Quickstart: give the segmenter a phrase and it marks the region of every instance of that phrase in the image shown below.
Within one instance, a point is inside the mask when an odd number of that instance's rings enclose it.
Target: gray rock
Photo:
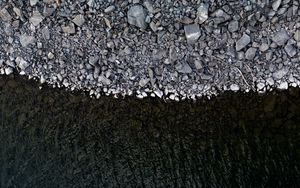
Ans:
[[[294,35],[294,39],[299,42],[300,40],[300,30],[297,30]]]
[[[234,20],[230,22],[229,22],[228,26],[228,30],[231,32],[235,32],[239,30],[239,22],[235,20]]]
[[[35,6],[39,0],[30,0],[30,6]]]
[[[30,63],[26,61],[21,57],[17,57],[16,60],[17,66],[21,69],[19,70],[24,71],[25,69],[29,67]]]
[[[77,15],[76,15],[74,19],[71,21],[74,23],[78,26],[80,27],[84,24],[85,20],[83,15],[81,14]]]
[[[76,32],[75,29],[75,27],[73,23],[71,23],[67,26],[62,26],[62,29],[64,33],[73,34]]]
[[[35,38],[32,36],[26,35],[28,34],[24,34],[20,36],[20,42],[23,47],[27,47],[30,43],[31,44],[35,42]]]
[[[178,72],[181,73],[187,74],[192,73],[192,69],[189,65],[188,63],[184,62],[182,63],[175,64],[177,65],[175,67]]]
[[[195,60],[194,63],[196,69],[198,69],[198,70],[203,68],[202,62],[199,60]]]
[[[0,18],[5,22],[10,22],[12,20],[12,16],[10,14],[6,9],[7,8],[4,8],[0,10]]]
[[[127,14],[128,19],[128,23],[132,25],[134,25],[140,28],[145,29],[147,28],[146,17],[147,17],[147,13],[143,6],[139,5],[135,5],[131,7],[130,7]]]
[[[272,9],[275,11],[277,11],[280,5],[281,5],[281,1],[283,0],[277,0],[273,1],[272,5]]]
[[[186,38],[188,43],[191,44],[195,43],[199,38],[201,36],[201,32],[198,24],[189,24],[191,25],[186,25],[184,26],[185,34]]]
[[[246,51],[245,56],[247,60],[253,60],[256,54],[257,49],[252,47],[250,48]]]
[[[281,82],[277,88],[280,90],[284,90],[288,89],[288,84],[285,80],[284,82]]]
[[[49,40],[50,38],[50,34],[48,26],[45,26],[42,30],[42,35],[44,39]]]
[[[98,79],[98,81],[104,84],[105,85],[110,85],[111,84],[111,80],[107,78],[104,76],[99,76]]]
[[[266,43],[262,43],[259,48],[260,50],[260,51],[264,52],[268,50],[269,49],[269,45]]]
[[[230,87],[231,92],[232,91],[236,91],[234,92],[239,91],[240,87],[236,84],[231,84]]]
[[[288,72],[289,70],[286,68],[282,68],[282,69],[277,71],[273,73],[273,77],[275,80],[279,80],[283,78]]]
[[[32,24],[36,27],[37,26],[42,22],[44,18],[40,13],[39,11],[33,11],[33,13],[30,19],[29,19]]]
[[[287,32],[286,30],[282,29],[280,31],[276,32],[272,38],[272,39],[278,46],[282,46],[288,41],[290,37]]]
[[[113,5],[112,5],[108,7],[104,10],[105,13],[109,13],[114,11],[115,10],[115,6]]]
[[[143,2],[143,4],[147,9],[150,13],[155,13],[155,8],[154,10],[153,3],[149,0],[147,0]]]
[[[200,24],[204,23],[208,18],[208,12],[209,4],[201,3],[197,10],[197,14],[198,20]]]
[[[236,50],[239,51],[246,47],[251,41],[250,35],[249,37],[247,34],[243,34],[243,35],[236,43]]]
[[[13,68],[9,67],[6,67],[5,70],[5,74],[8,75],[12,74],[13,72]]]
[[[296,55],[297,53],[297,51],[295,47],[293,47],[295,46],[291,44],[287,44],[284,48],[285,52],[290,56],[288,57],[292,57]]]

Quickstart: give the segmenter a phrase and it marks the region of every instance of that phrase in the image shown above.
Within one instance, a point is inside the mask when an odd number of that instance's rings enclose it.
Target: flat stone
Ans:
[[[246,51],[245,56],[247,60],[253,60],[256,54],[257,50],[258,49],[252,47],[250,48]]]
[[[80,27],[84,24],[85,20],[83,15],[81,14],[77,15],[76,15],[74,19],[71,21],[74,23],[78,26]]]
[[[30,19],[28,20],[36,27],[37,26],[42,22],[44,18],[40,13],[39,11],[33,11],[33,13]]]
[[[239,51],[246,47],[251,41],[250,35],[249,37],[247,34],[243,34],[243,35],[236,43],[236,50]]]
[[[272,38],[272,39],[278,46],[282,46],[286,44],[285,43],[289,40],[290,36],[288,34],[286,30],[282,29],[280,31],[276,32]]]
[[[233,33],[234,32],[238,31],[239,29],[239,22],[235,20],[231,20],[233,21],[229,22],[228,26],[228,30]]]
[[[175,67],[178,72],[181,73],[187,74],[192,73],[192,68],[188,65],[190,64],[183,62],[185,63],[178,63]]]
[[[201,33],[200,28],[198,24],[189,24],[191,25],[186,25],[184,26],[185,34],[186,38],[188,43],[191,44],[195,43],[199,38],[201,35]]]
[[[295,45],[290,44],[287,44],[284,48],[285,52],[290,56],[288,57],[292,57],[296,55],[297,53],[297,49],[293,46]]]
[[[209,4],[201,3],[197,10],[197,14],[198,20],[200,24],[204,23],[208,18],[208,14]]]
[[[147,28],[146,17],[147,17],[147,13],[143,6],[139,5],[135,5],[131,7],[130,7],[127,14],[128,19],[128,23],[132,25],[134,25],[140,28],[145,29]]]
[[[20,36],[20,42],[23,47],[27,47],[30,43],[31,44],[35,42],[35,38],[32,36],[26,35],[28,34],[24,34]]]
[[[283,69],[277,71],[273,73],[273,77],[275,80],[279,80],[283,78],[288,72],[289,70],[287,68],[283,68]]]

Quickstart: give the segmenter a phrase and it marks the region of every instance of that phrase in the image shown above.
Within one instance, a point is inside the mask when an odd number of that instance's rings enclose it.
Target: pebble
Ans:
[[[269,45],[266,43],[262,43],[259,48],[260,50],[260,51],[264,52],[268,50],[269,49]]]
[[[284,48],[285,52],[290,56],[288,57],[294,57],[297,53],[297,49],[293,46],[295,45],[289,44],[287,44]]]
[[[20,42],[23,47],[27,47],[30,43],[31,44],[35,42],[35,38],[33,36],[29,36],[29,35],[24,34],[20,36]]]
[[[30,6],[35,6],[39,0],[30,0]]]
[[[294,39],[299,42],[300,40],[300,30],[297,30],[294,35]]]
[[[236,84],[231,84],[230,86],[230,90],[235,92],[238,91],[239,91],[240,87]]]
[[[283,0],[274,0],[272,4],[272,9],[275,11],[277,11],[280,5],[281,5],[281,1]]]
[[[197,15],[199,23],[200,24],[204,23],[208,18],[208,14],[209,4],[201,3],[197,10]]]
[[[250,48],[246,51],[245,56],[247,60],[253,60],[256,54],[257,50],[258,49],[252,47]]]
[[[182,62],[184,63],[179,63],[175,66],[177,71],[180,73],[182,73],[187,74],[192,73],[192,69],[189,65],[188,63]]]
[[[7,10],[8,9],[4,8],[0,10],[0,18],[5,22],[10,22],[12,20],[12,16],[10,14]]]
[[[78,26],[80,27],[84,24],[85,20],[83,15],[81,14],[77,15],[76,15],[74,19],[71,21],[74,23]]]
[[[243,35],[236,43],[236,51],[239,51],[246,47],[251,41],[250,35],[249,37],[247,34],[243,34]]]
[[[281,82],[277,88],[280,90],[284,90],[288,89],[288,83],[286,81],[282,81],[284,82]]]
[[[188,43],[191,44],[195,43],[199,38],[201,35],[201,33],[200,28],[198,24],[189,24],[191,25],[186,25],[184,26],[185,34],[186,38]]]
[[[129,8],[127,15],[128,19],[128,23],[132,25],[134,25],[140,28],[145,29],[147,28],[146,17],[147,17],[147,13],[145,9],[140,5],[134,5]]]
[[[109,13],[114,11],[115,10],[115,6],[113,5],[112,5],[108,7],[104,10],[105,13]]]
[[[234,20],[230,22],[229,22],[228,26],[228,30],[233,33],[234,32],[238,31],[239,29],[239,22],[235,20]]]
[[[37,26],[42,22],[44,18],[40,13],[39,11],[33,11],[33,13],[30,19],[30,21],[33,25],[34,26],[36,27]]]
[[[272,39],[278,46],[282,46],[285,45],[285,44],[290,38],[286,30],[282,29],[280,31],[276,32],[274,36],[273,35]]]
[[[289,70],[287,68],[283,68],[273,73],[273,78],[277,79],[275,80],[280,80],[281,79],[287,74]]]

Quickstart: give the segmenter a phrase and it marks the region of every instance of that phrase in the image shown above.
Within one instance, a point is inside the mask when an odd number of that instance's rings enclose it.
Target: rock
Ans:
[[[260,50],[260,51],[264,52],[268,50],[269,49],[269,45],[266,43],[262,43],[259,48]]]
[[[147,16],[146,10],[140,5],[135,5],[131,7],[130,7],[127,14],[128,19],[128,23],[132,25],[134,25],[140,28],[145,29],[147,28],[146,18]]]
[[[285,80],[284,82],[281,82],[277,88],[280,90],[284,90],[288,89],[288,84]]]
[[[273,78],[270,77],[266,79],[266,83],[267,82],[269,86],[273,86],[274,84],[275,83]]]
[[[300,30],[297,30],[294,35],[294,39],[298,42],[300,41]]]
[[[98,79],[98,81],[104,84],[105,85],[110,85],[111,84],[111,80],[107,78],[104,76],[99,76]]]
[[[235,92],[239,90],[241,88],[236,84],[231,84],[230,86],[230,90],[232,91],[236,91]]]
[[[77,15],[76,15],[74,19],[71,21],[74,23],[78,26],[80,27],[84,24],[85,20],[83,15],[81,14]]]
[[[154,10],[153,3],[149,0],[147,0],[143,2],[143,4],[147,9],[150,13],[155,13],[155,8]]]
[[[152,31],[156,32],[158,29],[158,28],[154,22],[151,22],[150,25],[150,29],[151,27]]]
[[[50,58],[50,60],[53,59],[55,57],[53,53],[51,52],[49,52],[47,56],[49,60]]]
[[[290,56],[288,57],[292,57],[296,55],[297,53],[297,49],[293,46],[295,45],[290,44],[287,44],[284,48],[285,52]]]
[[[208,12],[209,4],[201,3],[197,10],[197,17],[200,24],[204,23],[208,18]]]
[[[42,30],[42,35],[44,39],[49,40],[50,38],[50,34],[48,26],[45,26]]]
[[[71,23],[67,26],[62,26],[62,29],[64,33],[73,34],[76,32],[75,29],[75,27],[73,23]]]
[[[40,13],[39,11],[33,11],[33,13],[30,19],[28,20],[36,27],[37,26],[42,22],[44,18]]]
[[[189,24],[191,25],[186,25],[184,26],[185,34],[186,38],[188,43],[191,44],[195,43],[199,38],[201,36],[201,32],[198,24]]]
[[[196,69],[198,69],[198,70],[203,68],[202,62],[199,60],[195,60],[194,63]]]
[[[286,68],[282,68],[282,69],[277,71],[273,73],[273,78],[275,78],[275,80],[279,80],[283,78],[288,72],[289,70]]]
[[[245,54],[245,58],[248,60],[253,60],[256,54],[257,49],[252,47],[248,49]]]
[[[281,4],[281,1],[283,0],[275,0],[272,4],[272,9],[275,11],[279,10],[278,9]]]
[[[282,29],[280,31],[276,32],[274,36],[273,35],[272,39],[278,46],[283,46],[289,39],[290,38],[286,30]]]
[[[265,87],[265,83],[260,82],[260,83],[257,84],[257,89],[259,90],[263,90]]]
[[[236,51],[239,51],[246,47],[251,41],[250,35],[249,37],[247,34],[243,34],[243,35],[236,43]]]
[[[234,32],[238,31],[239,29],[239,22],[235,20],[234,20],[230,22],[229,22],[228,26],[228,30],[233,33]]]
[[[30,0],[30,6],[35,6],[39,0]]]
[[[187,74],[192,73],[192,70],[188,63],[184,62],[185,63],[180,63],[176,64],[176,66],[175,67],[178,72],[181,73]]]
[[[9,67],[6,67],[5,70],[5,74],[8,75],[12,74],[13,72],[13,68]]]
[[[19,70],[24,71],[25,69],[29,67],[30,63],[26,61],[21,57],[17,57],[16,60],[17,66],[21,69]]]
[[[0,10],[0,18],[5,22],[10,22],[12,20],[12,16],[10,14],[6,9],[7,8],[4,8]]]
[[[30,43],[31,44],[35,42],[35,38],[33,36],[29,36],[29,35],[24,34],[20,36],[20,42],[23,47],[27,47]]]
[[[108,7],[104,10],[105,13],[109,13],[114,11],[115,10],[115,6],[113,5],[112,5]]]

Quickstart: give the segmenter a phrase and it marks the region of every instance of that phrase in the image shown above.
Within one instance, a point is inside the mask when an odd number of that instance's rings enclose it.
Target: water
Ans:
[[[166,103],[156,99],[139,100],[134,98],[116,99],[104,97],[99,100],[91,99],[80,93],[70,93],[57,89],[44,88],[39,91],[37,82],[29,81],[22,77],[5,77],[1,76],[0,81],[0,176],[1,187],[297,187],[300,183],[299,177],[300,157],[300,89],[295,89],[285,92],[260,96],[252,94],[240,94],[226,93],[209,101],[203,100],[196,102],[188,101],[177,103],[170,102]]]

